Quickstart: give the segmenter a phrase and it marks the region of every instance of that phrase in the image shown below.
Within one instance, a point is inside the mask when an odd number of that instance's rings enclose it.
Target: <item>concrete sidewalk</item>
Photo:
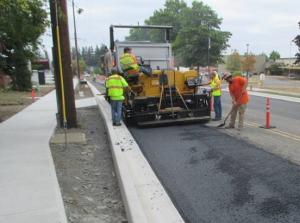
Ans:
[[[55,91],[53,91],[6,121],[0,124],[0,219],[0,223],[66,223],[67,221],[53,162],[49,146],[49,140],[56,125],[56,121],[55,114],[57,110],[56,105],[56,98]]]

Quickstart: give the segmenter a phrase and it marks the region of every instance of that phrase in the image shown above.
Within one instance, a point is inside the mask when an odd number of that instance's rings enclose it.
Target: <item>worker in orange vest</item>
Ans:
[[[244,126],[244,117],[248,102],[249,102],[249,98],[247,90],[248,82],[246,78],[239,76],[234,77],[230,74],[228,73],[223,76],[223,77],[228,83],[229,85],[229,89],[230,95],[232,99],[232,104],[231,117],[230,124],[225,128],[235,128],[235,124],[237,113],[239,113],[239,117],[238,128],[240,131]]]

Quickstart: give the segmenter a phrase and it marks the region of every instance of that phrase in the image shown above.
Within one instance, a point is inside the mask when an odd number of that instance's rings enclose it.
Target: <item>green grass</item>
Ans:
[[[22,92],[7,90],[9,91],[0,91],[0,105],[21,105],[28,104],[29,99],[30,101],[31,93],[29,92]]]

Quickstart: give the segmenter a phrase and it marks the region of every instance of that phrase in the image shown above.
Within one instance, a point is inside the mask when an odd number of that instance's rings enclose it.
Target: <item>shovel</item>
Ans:
[[[230,111],[225,118],[223,123],[219,124],[217,127],[219,128],[225,126],[227,120],[233,111],[234,107],[238,105],[232,105],[232,107]],[[237,101],[239,101],[239,98],[240,100],[243,95],[243,91],[242,93],[238,99]]]
[[[233,105],[230,111],[225,118],[223,123],[219,124],[217,127],[219,128],[225,126],[227,120],[233,111],[233,110],[236,105]]]

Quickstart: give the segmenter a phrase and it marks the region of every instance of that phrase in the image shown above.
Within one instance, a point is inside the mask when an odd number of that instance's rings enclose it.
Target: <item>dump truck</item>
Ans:
[[[170,38],[171,26],[155,26],[149,25],[142,26],[110,25],[110,48],[113,53],[114,60],[115,65],[119,71],[127,81],[131,90],[126,94],[126,98],[123,106],[123,120],[128,123],[143,126],[162,124],[195,122],[204,121],[209,121],[211,116],[210,105],[211,97],[209,91],[198,89],[202,84],[202,80],[197,71],[193,70],[182,72],[174,69],[172,49],[170,42]],[[157,29],[165,30],[165,42],[159,43],[154,43],[147,41],[114,41],[114,30],[117,28]],[[125,47],[130,47],[141,65],[151,71],[150,75],[141,72],[133,79],[123,71],[120,63],[120,58]]]

